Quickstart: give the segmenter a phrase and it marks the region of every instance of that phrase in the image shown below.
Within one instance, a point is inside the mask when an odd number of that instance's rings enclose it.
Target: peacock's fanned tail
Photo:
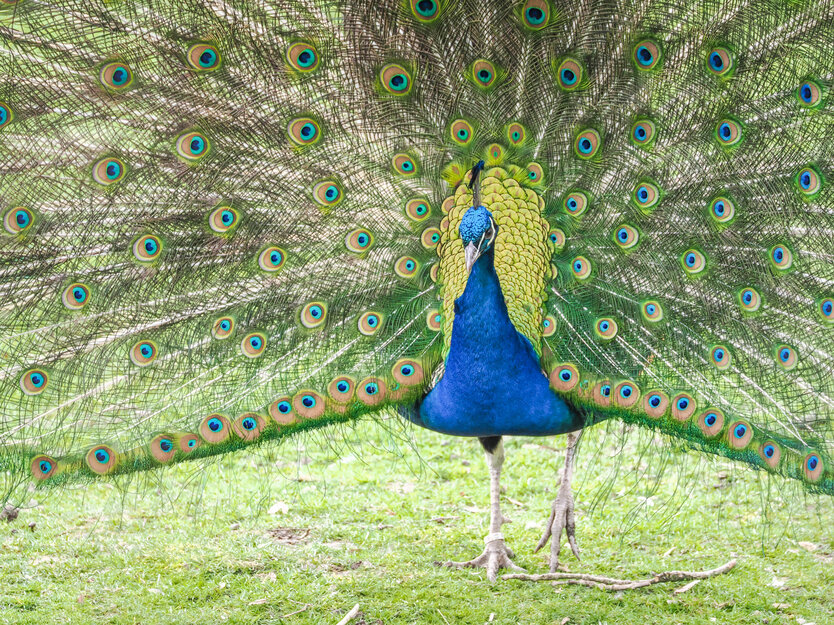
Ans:
[[[593,419],[613,417],[654,427],[697,447],[802,480],[811,488],[834,494],[834,271],[834,121],[834,6],[831,2],[595,2],[403,0],[352,2],[7,0],[0,5],[0,457],[7,492],[33,477],[43,485],[142,469],[229,451],[390,407],[409,406],[424,395],[448,350],[456,298],[467,280],[457,226],[471,200],[466,171],[484,158],[483,194],[499,224],[495,262],[512,320],[539,352],[554,389]]]

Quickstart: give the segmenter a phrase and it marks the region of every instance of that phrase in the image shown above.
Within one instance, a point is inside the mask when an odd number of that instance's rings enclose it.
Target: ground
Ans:
[[[452,571],[434,566],[435,560],[465,560],[481,552],[488,522],[488,481],[484,458],[477,442],[367,421],[352,429],[312,434],[286,444],[233,455],[205,468],[187,464],[117,488],[107,482],[58,493],[31,492],[33,508],[21,510],[16,520],[0,523],[0,623],[30,624],[268,624],[336,623],[358,602],[361,612],[354,624],[575,624],[834,623],[834,504],[831,499],[807,495],[798,487],[725,462],[677,452],[645,432],[624,434],[617,424],[599,426],[581,442],[575,484],[581,564],[564,548],[561,555],[572,571],[638,578],[659,570],[713,568],[734,557],[740,561],[734,572],[703,581],[683,594],[672,594],[676,584],[617,594],[594,589],[515,581],[488,583],[483,570]],[[507,440],[503,480],[505,513],[514,521],[503,528],[519,564],[531,572],[547,572],[545,553],[531,554],[556,491],[555,476],[565,454],[563,438]]]

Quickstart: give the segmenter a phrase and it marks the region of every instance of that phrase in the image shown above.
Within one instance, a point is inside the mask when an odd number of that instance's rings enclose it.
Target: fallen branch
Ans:
[[[626,580],[588,574],[574,573],[522,574],[506,574],[501,577],[505,580],[516,579],[527,581],[553,581],[553,585],[580,585],[602,589],[608,591],[619,591],[636,589],[661,583],[691,580],[700,580],[726,573],[733,569],[737,564],[737,560],[732,560],[714,569],[706,571],[670,571],[659,573],[650,578],[637,580]]]
[[[343,619],[338,622],[337,625],[345,625],[356,617],[359,611],[359,604],[357,603],[343,618]]]

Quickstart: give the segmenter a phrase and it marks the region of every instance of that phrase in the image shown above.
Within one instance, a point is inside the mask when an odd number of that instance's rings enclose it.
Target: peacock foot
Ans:
[[[490,582],[496,582],[497,574],[500,569],[511,569],[517,571],[525,571],[511,560],[516,556],[505,543],[501,533],[492,533],[485,538],[485,548],[481,555],[471,560],[464,562],[451,561],[443,563],[444,566],[452,568],[485,568]]]
[[[533,552],[538,552],[551,538],[550,572],[555,573],[559,567],[559,556],[561,548],[561,538],[563,531],[566,535],[573,553],[579,560],[579,550],[576,540],[575,531],[574,501],[569,481],[563,479],[556,498],[553,502],[551,512],[542,536]]]

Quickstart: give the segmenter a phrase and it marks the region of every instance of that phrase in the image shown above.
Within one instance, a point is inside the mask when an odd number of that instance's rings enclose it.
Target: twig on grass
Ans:
[[[734,559],[721,566],[707,571],[669,571],[656,574],[650,578],[635,580],[626,580],[588,574],[572,573],[522,574],[504,574],[501,579],[518,579],[526,581],[553,581],[553,585],[580,585],[602,589],[608,591],[615,591],[630,590],[649,586],[660,583],[690,580],[701,580],[729,572],[738,562]],[[683,593],[683,589],[678,589]]]

